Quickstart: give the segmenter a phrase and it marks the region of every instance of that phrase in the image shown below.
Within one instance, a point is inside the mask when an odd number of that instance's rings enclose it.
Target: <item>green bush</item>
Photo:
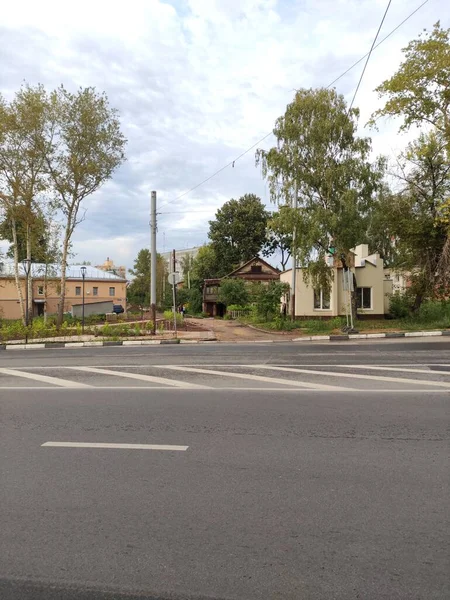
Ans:
[[[413,299],[410,294],[406,293],[402,293],[397,291],[390,295],[390,306],[389,311],[391,316],[395,319],[402,319],[408,317],[411,313],[413,305]]]
[[[232,304],[228,306],[227,305],[227,310],[230,311],[246,311],[250,312],[251,310],[251,306],[249,305],[242,305],[236,304]]]
[[[189,291],[189,298],[188,307],[189,313],[194,314],[202,312],[203,299],[203,295],[201,291],[196,287],[192,287]]]
[[[262,285],[256,286],[254,290],[256,311],[258,317],[266,321],[274,319],[280,312],[281,304],[281,298],[289,289],[289,285],[286,283],[271,281],[268,286]]]
[[[154,326],[154,322],[151,320],[150,320],[146,323],[145,327],[147,331],[153,331]]]
[[[417,321],[424,324],[436,322],[447,322],[447,327],[450,326],[450,301],[429,301],[424,303],[423,303],[417,312],[414,316]]]

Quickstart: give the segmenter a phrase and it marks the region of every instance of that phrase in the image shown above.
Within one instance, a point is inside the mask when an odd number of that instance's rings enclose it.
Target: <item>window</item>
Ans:
[[[371,289],[373,288],[367,287],[359,287],[356,289],[357,303],[357,309],[372,309],[372,296]]]
[[[209,295],[213,295],[218,293],[218,287],[216,286],[207,286],[206,289],[206,294]]]
[[[314,310],[330,310],[330,291],[328,290],[318,289],[314,291]]]
[[[75,291],[76,296],[80,296],[81,294],[81,286],[76,286]]]
[[[251,273],[262,273],[262,266],[260,265],[252,265],[251,268]]]
[[[115,287],[110,287],[109,290],[109,296],[114,297],[115,295]]]
[[[93,296],[98,296],[98,287],[93,287]]]
[[[43,296],[44,294],[44,286],[38,286],[38,294],[39,296]]]

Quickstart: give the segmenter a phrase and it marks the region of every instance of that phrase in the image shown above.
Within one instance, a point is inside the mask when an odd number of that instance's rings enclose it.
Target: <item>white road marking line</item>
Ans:
[[[340,365],[340,367],[360,369],[390,371],[399,372],[417,373],[432,374],[440,373],[446,374],[446,372],[437,372],[432,370],[427,366],[421,369],[414,368],[394,367],[387,367],[377,366],[369,365],[371,366],[363,365]],[[450,375],[450,371],[448,374]]]
[[[17,370],[16,369],[0,368],[0,374],[31,379],[35,381],[39,381],[57,386],[69,388],[89,388],[93,386],[85,384],[66,380],[54,377],[26,372]]]
[[[152,450],[175,451],[185,451],[189,448],[188,446],[168,445],[144,444],[109,443],[95,443],[73,442],[46,442],[40,446],[43,447],[60,447],[83,448],[97,448],[120,449]]]
[[[427,385],[447,388],[450,389],[450,382],[446,383],[437,381],[427,381],[416,379],[399,378],[386,376],[367,375],[350,373],[340,373],[329,371],[324,371],[283,367],[273,367],[269,365],[252,365],[252,368],[269,369],[269,370],[295,372],[305,374],[319,375],[331,377],[337,377],[351,379],[363,379],[368,380],[401,383],[405,383],[417,385]],[[249,365],[246,366],[248,369]]]
[[[196,384],[154,376],[144,375],[119,371],[113,371],[108,369],[89,367],[65,367],[74,370],[80,370],[84,372],[114,376],[133,379],[143,381],[151,382],[159,384],[186,389],[209,389],[209,386],[207,386]]]
[[[218,387],[216,388],[198,389],[199,392],[239,392],[243,391],[266,392],[324,393],[327,390],[315,389],[276,387]],[[348,393],[373,394],[383,394],[387,393],[392,394],[402,393],[409,394],[450,394],[450,390],[422,389],[380,389],[348,388],[337,387],[335,393],[343,392]],[[116,386],[92,386],[85,389],[85,393],[103,391],[163,391],[176,392],[187,391],[180,388],[170,388],[166,386],[153,386],[149,387],[145,386],[122,386],[119,388]],[[28,391],[32,390],[37,391],[52,391],[60,393],[73,391],[77,388],[57,388],[53,386],[26,387],[22,386],[6,386],[0,388],[0,399],[2,391]]]
[[[286,380],[277,378],[260,376],[240,373],[232,373],[200,368],[195,368],[187,366],[166,366],[164,368],[171,370],[188,372],[228,377],[258,381],[265,383],[280,384],[295,387],[299,387],[311,389],[316,389],[329,391],[333,391],[350,389],[352,388],[347,388],[315,383],[310,383]]]

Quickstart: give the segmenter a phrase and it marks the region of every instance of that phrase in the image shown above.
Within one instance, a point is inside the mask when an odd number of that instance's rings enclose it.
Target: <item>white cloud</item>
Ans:
[[[125,3],[114,0],[81,0],[67,8],[55,0],[18,0],[3,7],[0,28],[0,90],[9,98],[25,79],[31,84],[42,83],[51,88],[62,83],[70,89],[90,85],[106,91],[112,105],[120,110],[125,135],[129,138],[128,161],[109,183],[86,202],[87,216],[73,237],[77,259],[101,263],[107,256],[130,266],[139,248],[148,243],[149,193],[156,188],[160,204],[172,200],[210,175],[268,133],[293,96],[293,88],[327,85],[369,49],[386,5],[386,0],[165,0],[129,0]],[[228,199],[251,191],[269,202],[266,185],[254,164],[254,151],[190,194],[162,208],[160,217],[159,238],[161,250],[204,242],[213,210]],[[444,25],[449,22],[450,8],[444,1],[432,0],[373,54],[355,103],[361,110],[361,126],[379,104],[373,89],[396,70],[402,58],[401,48],[424,27],[430,28],[439,17]],[[401,149],[408,137],[397,136],[397,123],[383,123],[378,134],[361,128],[361,132],[374,137],[374,153],[388,153]],[[382,38],[415,8],[409,0],[398,0],[392,4],[381,34]],[[336,87],[350,101],[362,68],[363,62],[337,83]],[[271,136],[263,144],[265,148],[274,142]]]

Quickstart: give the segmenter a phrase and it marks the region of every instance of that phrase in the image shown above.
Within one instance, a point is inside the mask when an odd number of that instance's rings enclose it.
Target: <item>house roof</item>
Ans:
[[[66,279],[77,279],[82,280],[81,266],[85,266],[86,269],[85,280],[104,280],[126,282],[125,278],[120,277],[113,273],[108,272],[89,265],[68,265],[66,269]],[[45,263],[32,263],[30,274],[32,278],[43,278],[47,270],[47,278],[61,278],[61,269],[60,265],[45,265]],[[4,262],[0,264],[0,277],[15,277],[14,262]],[[25,277],[25,270],[23,264],[19,262],[19,277]]]
[[[243,269],[250,264],[255,261],[262,263],[272,271],[277,274],[279,274],[280,270],[275,267],[271,265],[266,261],[258,256],[255,256],[248,261],[232,271],[232,272],[225,276],[225,278],[231,277],[239,272]]]

